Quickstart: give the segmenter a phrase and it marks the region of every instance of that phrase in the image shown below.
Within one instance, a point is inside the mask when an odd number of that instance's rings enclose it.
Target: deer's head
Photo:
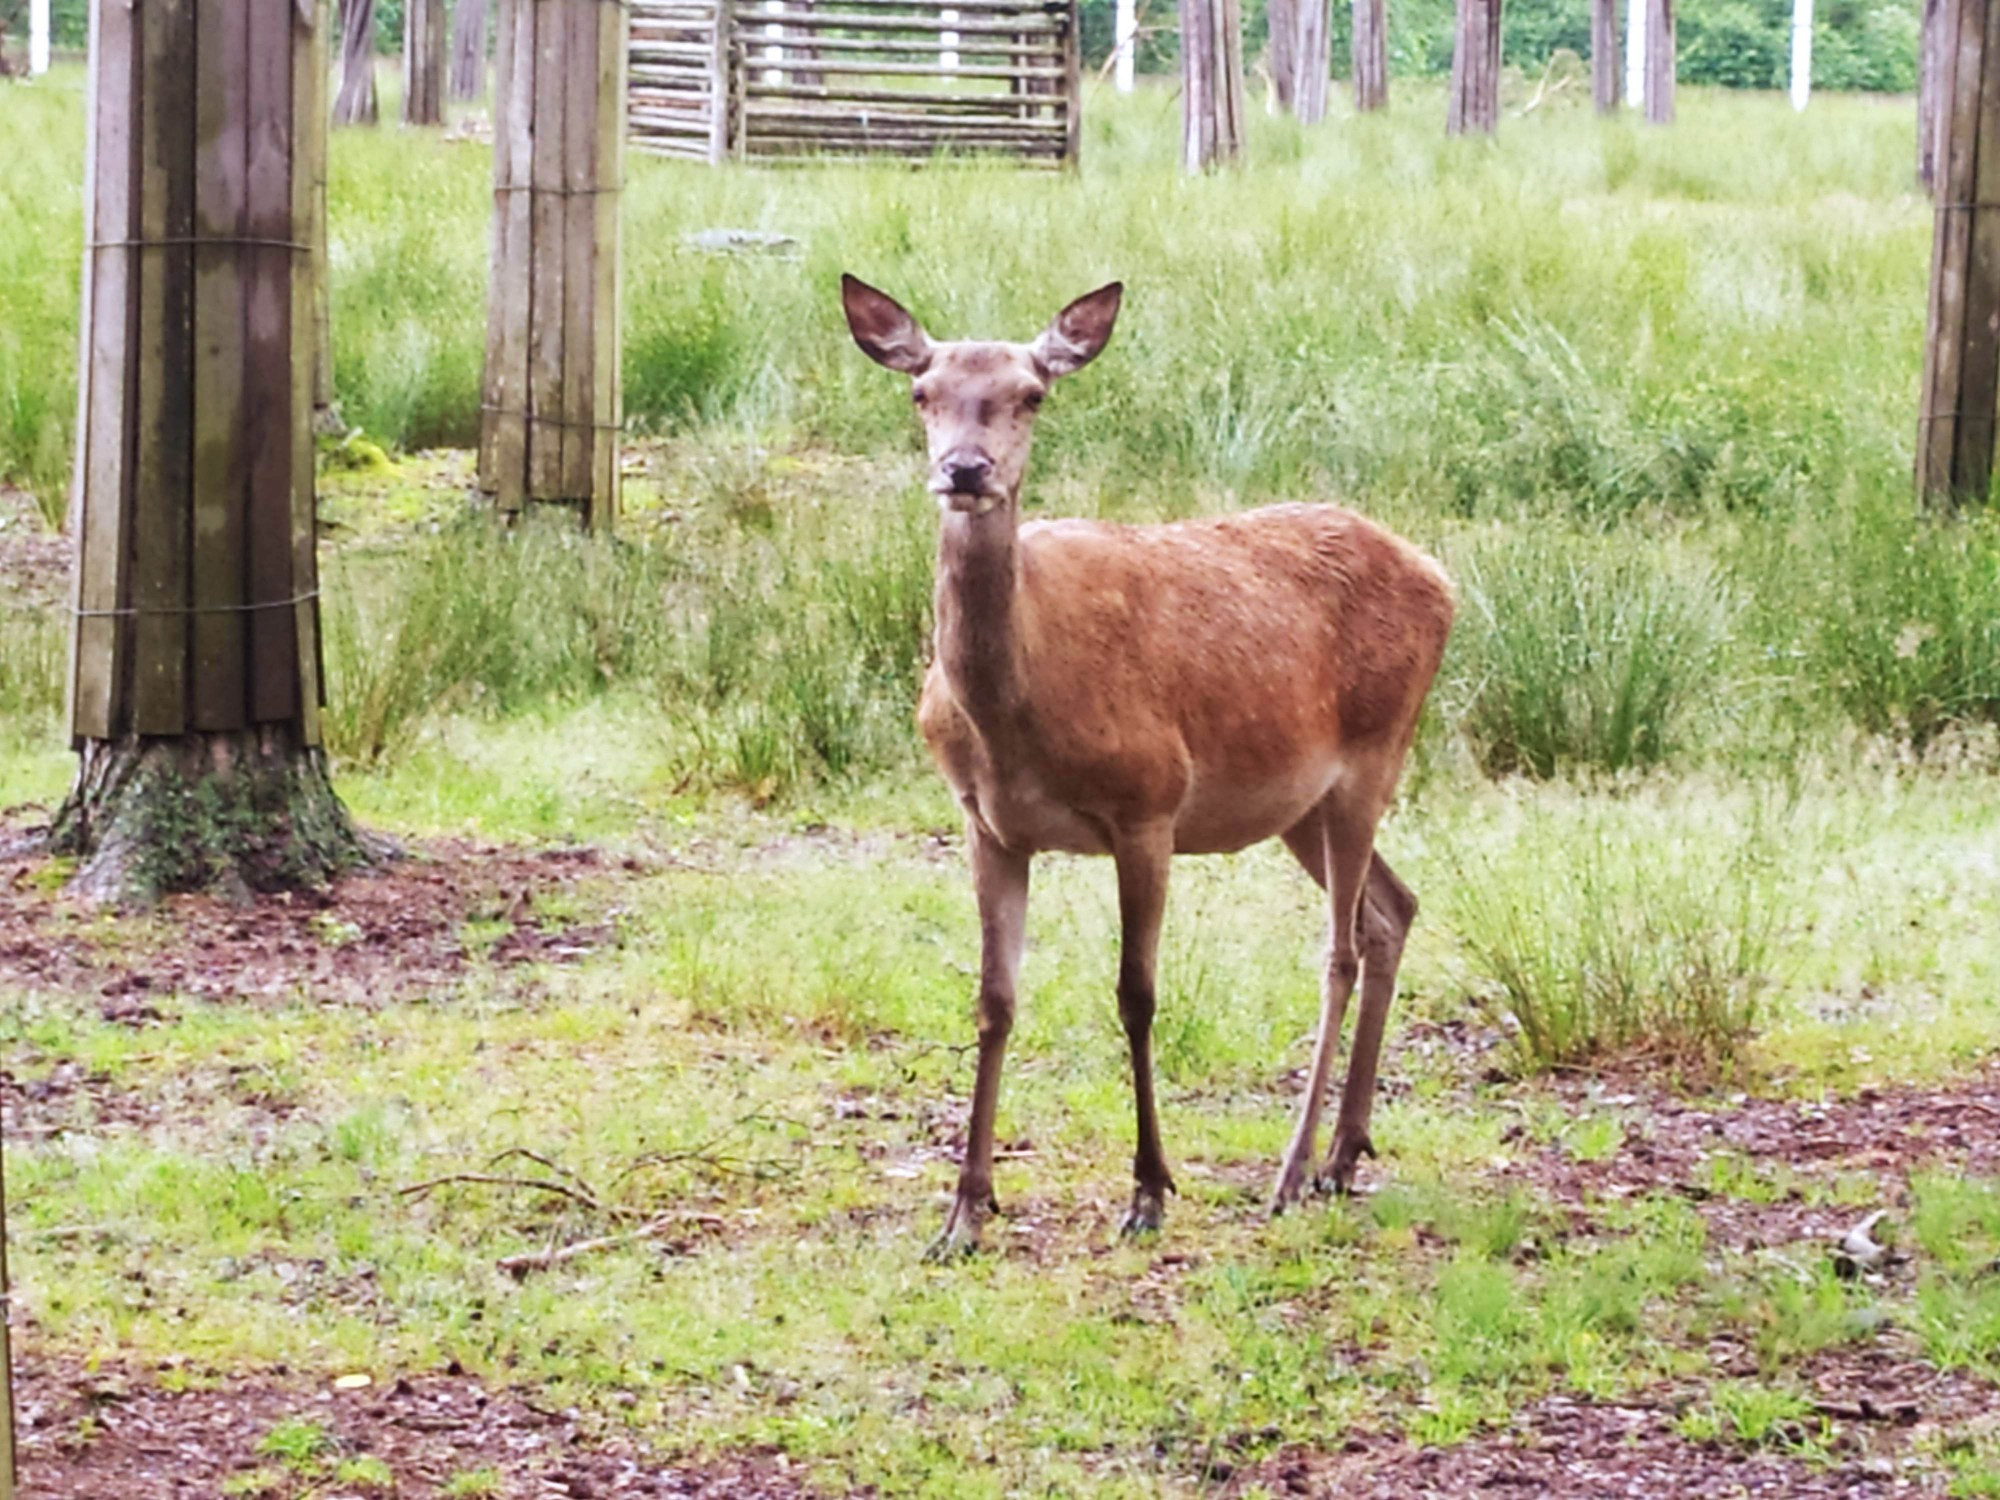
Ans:
[[[1113,282],[1071,303],[1029,344],[989,341],[934,342],[906,309],[889,296],[849,275],[842,278],[843,305],[852,335],[863,351],[883,366],[911,376],[913,399],[926,431],[930,463],[929,488],[946,510],[979,515],[1016,500],[1026,464],[1034,419],[1052,381],[1083,367],[1103,349],[1111,334],[1122,298],[1122,284]]]

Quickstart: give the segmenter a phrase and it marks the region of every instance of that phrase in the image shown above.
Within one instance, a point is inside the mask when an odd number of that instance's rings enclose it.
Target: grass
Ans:
[[[17,1081],[75,1068],[135,1107],[8,1143],[18,1315],[40,1345],[106,1361],[393,1374],[448,1363],[584,1405],[669,1456],[772,1449],[837,1492],[1171,1496],[1207,1493],[1280,1448],[1358,1431],[1446,1445],[1491,1436],[1548,1393],[1605,1401],[1690,1391],[1683,1434],[1820,1462],[1845,1449],[1807,1404],[1811,1363],[1887,1334],[1934,1367],[1996,1377],[1993,1184],[1921,1175],[1896,1243],[1915,1258],[1905,1281],[1837,1283],[1816,1244],[1719,1244],[1704,1207],[1858,1209],[1902,1184],[1717,1152],[1689,1183],[1645,1182],[1558,1210],[1511,1173],[1544,1148],[1569,1169],[1619,1173],[1645,1107],[1550,1084],[1582,1068],[1801,1096],[1922,1085],[1988,1059],[2000,1019],[1995,798],[2000,540],[1990,521],[1921,522],[1906,496],[1929,208],[1908,186],[1908,110],[1832,97],[1798,120],[1778,101],[1687,93],[1673,131],[1644,132],[1559,109],[1507,121],[1494,149],[1441,142],[1435,96],[1406,88],[1393,116],[1306,133],[1258,120],[1251,173],[1187,184],[1174,175],[1170,100],[1093,96],[1079,179],[985,171],[753,173],[632,162],[627,209],[631,512],[615,543],[536,523],[502,534],[465,512],[475,416],[487,174],[478,145],[363,131],[334,142],[335,366],[349,423],[323,480],[331,745],[342,790],[364,822],[402,833],[596,843],[648,857],[546,914],[606,922],[612,940],[576,963],[517,971],[478,956],[462,980],[409,1002],[339,1008],[313,992],[220,1004],[158,986],[144,1030],[107,1019],[95,990],[10,990],[0,1030]],[[1131,1136],[1124,1040],[1115,1021],[1117,899],[1103,862],[1043,860],[1001,1114],[998,1253],[941,1273],[917,1261],[950,1186],[978,939],[964,874],[932,838],[957,820],[909,722],[929,629],[931,527],[905,401],[845,340],[829,290],[843,267],[905,294],[938,332],[1033,330],[1064,297],[1122,272],[1133,296],[1113,350],[1050,403],[1031,479],[1034,510],[1142,519],[1341,494],[1439,550],[1461,582],[1461,624],[1384,848],[1424,899],[1387,1045],[1372,1198],[1266,1221],[1259,1211],[1309,1044],[1323,903],[1280,850],[1179,866],[1163,944],[1156,1067],[1180,1196],[1157,1246],[1115,1243]],[[79,77],[1,95],[0,469],[59,514],[72,387]],[[61,619],[0,594],[0,807],[61,795]],[[464,1185],[409,1199],[394,1190],[523,1146],[592,1184],[597,1204]],[[389,1487],[302,1422],[274,1428],[247,1483]],[[685,1243],[636,1243],[516,1282],[499,1258],[660,1216],[685,1222]],[[725,223],[797,235],[801,260],[705,258],[680,236]],[[1941,1436],[1935,1458],[1971,1494],[2000,1472],[1985,1436]],[[161,929],[79,918],[75,941],[139,956]],[[328,964],[357,954],[337,907],[307,929]],[[489,956],[501,927],[468,913],[466,946]],[[447,1481],[470,1496],[507,1479],[470,1469]]]

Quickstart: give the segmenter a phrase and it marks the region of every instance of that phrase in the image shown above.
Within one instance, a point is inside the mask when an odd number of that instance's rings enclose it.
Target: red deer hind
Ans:
[[[995,1107],[1023,949],[1031,857],[1045,849],[1111,855],[1116,865],[1122,933],[1117,999],[1131,1054],[1137,1117],[1134,1191],[1123,1232],[1156,1231],[1172,1180],[1160,1140],[1150,1057],[1156,956],[1171,855],[1233,851],[1278,836],[1329,895],[1331,938],[1310,1079],[1271,1198],[1277,1213],[1314,1181],[1345,1192],[1364,1153],[1383,1031],[1416,898],[1373,849],[1376,828],[1391,800],[1452,623],[1453,589],[1433,559],[1367,519],[1334,505],[1293,504],[1173,524],[1127,526],[1072,519],[1021,522],[1019,498],[1034,417],[1051,383],[1090,362],[1108,343],[1123,291],[1115,282],[1069,304],[1033,342],[935,342],[895,300],[848,275],[841,290],[852,336],[876,362],[908,376],[929,444],[929,487],[940,503],[935,657],[921,692],[920,731],[963,806],[981,926],[977,1078],[956,1200],[933,1256],[973,1249],[991,1212]],[[1358,978],[1362,1003],[1333,1140],[1315,1179],[1312,1168],[1318,1119],[1347,1004]]]

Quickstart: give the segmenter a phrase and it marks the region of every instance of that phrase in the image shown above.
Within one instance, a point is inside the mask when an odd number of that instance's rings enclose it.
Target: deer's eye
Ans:
[[[927,394],[922,388],[912,388],[912,399],[914,404],[919,407],[925,406],[927,399]]]
[[[1024,406],[1031,412],[1039,410],[1043,403],[1044,393],[1040,392],[1032,392],[1024,397]]]

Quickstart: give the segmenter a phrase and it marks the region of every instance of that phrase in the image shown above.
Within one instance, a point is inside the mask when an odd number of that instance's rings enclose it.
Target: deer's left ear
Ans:
[[[1066,306],[1029,347],[1037,363],[1050,379],[1070,374],[1086,365],[1105,347],[1111,335],[1122,302],[1122,282],[1113,282],[1081,297]]]

